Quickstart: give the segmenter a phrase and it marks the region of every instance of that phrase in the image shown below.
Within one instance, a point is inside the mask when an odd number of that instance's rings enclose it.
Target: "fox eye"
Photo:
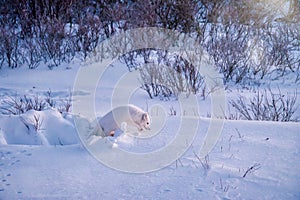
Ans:
[[[149,125],[149,122],[147,122],[147,125]]]

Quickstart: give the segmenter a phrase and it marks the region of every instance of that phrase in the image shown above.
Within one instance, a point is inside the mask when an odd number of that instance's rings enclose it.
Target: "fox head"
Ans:
[[[141,119],[141,126],[145,129],[150,130],[150,125],[151,121],[150,123],[150,118],[148,113],[143,113]]]

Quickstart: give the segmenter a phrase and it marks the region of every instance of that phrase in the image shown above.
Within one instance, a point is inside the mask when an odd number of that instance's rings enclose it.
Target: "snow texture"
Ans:
[[[146,103],[147,95],[144,91],[138,90],[132,96],[130,103],[135,104],[145,110],[149,107],[150,116],[155,120],[151,127],[158,125],[155,117],[164,115],[163,127],[150,137],[138,136],[127,130],[126,124],[123,124],[121,129],[116,131],[115,137],[104,138],[89,134],[93,127],[92,120],[81,116],[80,124],[75,124],[73,119],[80,114],[74,113],[61,114],[55,109],[47,109],[43,111],[29,111],[20,115],[0,115],[0,199],[156,199],[300,199],[299,187],[300,183],[300,122],[275,122],[226,120],[221,135],[213,149],[206,158],[200,158],[198,154],[203,143],[206,132],[210,123],[209,113],[211,103],[209,98],[205,99],[198,98],[199,108],[193,107],[189,110],[181,111],[177,101],[163,102],[156,99],[150,100]],[[78,126],[87,130],[86,139],[90,145],[101,144],[104,151],[113,151],[117,149],[138,154],[153,152],[165,147],[174,140],[181,122],[181,116],[189,114],[199,118],[197,134],[189,148],[182,156],[166,167],[150,173],[137,174],[120,172],[105,165],[86,149],[79,137],[77,131]],[[0,74],[0,102],[9,95],[36,94],[42,94],[50,88],[57,99],[67,95],[75,79],[79,65],[71,66],[50,70],[46,69],[28,70],[24,69],[8,70],[3,69]],[[114,74],[113,78],[103,75],[96,92],[95,99],[96,115],[101,117],[111,109],[110,98],[121,71],[119,67],[127,68],[118,62],[115,67],[111,67],[105,73]],[[251,91],[233,88],[226,91],[230,99],[242,92],[246,93]],[[281,84],[284,90],[288,91],[297,86],[287,83],[285,79],[285,84]],[[36,128],[34,121],[34,116],[38,116],[42,123]],[[87,95],[85,91],[75,91],[74,97]],[[177,111],[175,116],[170,114],[171,108]],[[162,109],[158,110],[157,103]]]

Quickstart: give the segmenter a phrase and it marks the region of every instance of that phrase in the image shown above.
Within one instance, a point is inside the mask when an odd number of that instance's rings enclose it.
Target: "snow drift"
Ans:
[[[31,110],[23,114],[19,115],[0,115],[0,144],[11,144],[34,145],[66,145],[75,144],[79,143],[79,139],[75,128],[70,115],[66,114],[63,115],[55,109],[50,109],[42,111],[37,111]]]

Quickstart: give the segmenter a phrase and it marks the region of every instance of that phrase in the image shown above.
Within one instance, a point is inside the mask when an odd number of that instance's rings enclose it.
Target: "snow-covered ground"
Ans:
[[[101,139],[82,141],[91,129],[92,118],[81,113],[65,114],[60,114],[56,109],[50,108],[44,111],[30,111],[20,115],[12,116],[0,114],[0,199],[224,199],[300,199],[300,122],[274,122],[225,120],[224,125],[216,144],[205,158],[200,157],[200,150],[205,141],[205,137],[210,124],[211,104],[210,98],[205,99],[197,98],[198,105],[180,106],[178,101],[161,101],[157,99],[151,100],[144,91],[137,89],[132,92],[128,101],[137,105],[145,110],[148,109],[153,119],[153,129],[158,133],[150,137],[143,135],[137,136],[117,133],[118,137]],[[0,72],[0,104],[9,96],[32,95],[38,94],[42,96],[50,89],[56,101],[67,97],[73,91],[74,105],[88,106],[83,98],[90,95],[86,90],[72,91],[80,65],[75,63],[50,70],[41,67],[35,70],[30,70],[23,68],[12,70],[3,68]],[[188,137],[183,137],[188,141],[181,141],[179,148],[188,151],[180,152],[182,156],[172,155],[175,159],[170,158],[170,164],[154,165],[156,167],[151,172],[135,173],[124,172],[111,168],[107,162],[100,160],[101,156],[95,155],[95,149],[102,154],[112,155],[111,160],[119,157],[113,153],[119,150],[136,155],[145,155],[162,150],[179,138],[178,131],[183,121],[183,116],[190,120],[184,133],[190,134],[196,118],[197,130],[191,144]],[[128,72],[125,66],[117,62],[110,66],[101,78],[95,91],[95,114],[101,116],[110,110],[112,105],[111,98],[119,99],[123,97],[115,93],[117,88],[124,91],[131,90],[131,83],[120,82]],[[228,99],[232,99],[242,92],[246,95],[253,90],[241,90],[233,86],[226,91]],[[288,79],[283,84],[278,79],[275,88],[280,84],[282,91],[292,91],[299,86],[292,83],[287,83]],[[163,163],[164,157],[155,157],[154,163]],[[130,163],[125,160],[122,164],[139,168],[135,163]],[[35,119],[38,115],[41,125],[35,126]],[[78,134],[78,129],[87,131],[85,136]],[[81,119],[75,123],[74,118]],[[161,126],[158,130],[155,126]]]

